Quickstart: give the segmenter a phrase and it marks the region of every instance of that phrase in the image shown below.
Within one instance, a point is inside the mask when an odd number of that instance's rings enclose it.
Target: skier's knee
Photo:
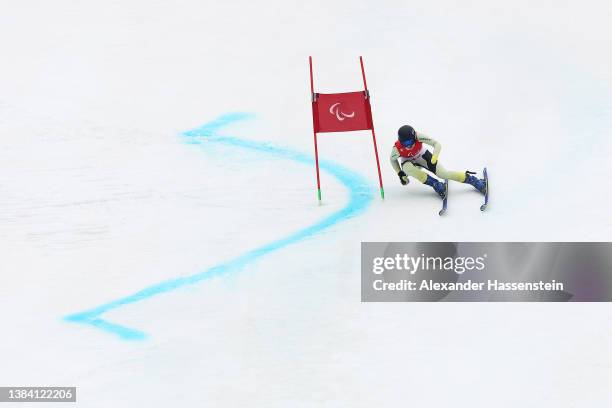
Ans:
[[[419,169],[411,163],[407,163],[402,166],[402,168],[407,175],[413,177],[423,183],[427,180],[427,174]]]

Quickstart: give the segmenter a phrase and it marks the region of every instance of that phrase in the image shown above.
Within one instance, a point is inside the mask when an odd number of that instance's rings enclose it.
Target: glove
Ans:
[[[408,178],[404,171],[400,171],[399,173],[398,171],[398,175],[400,179],[401,184],[404,185],[408,184],[409,182]]]
[[[438,159],[438,155],[433,155],[431,159],[431,163],[435,165],[437,163]]]

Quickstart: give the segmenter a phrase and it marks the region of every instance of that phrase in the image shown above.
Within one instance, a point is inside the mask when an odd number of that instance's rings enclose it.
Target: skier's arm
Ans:
[[[441,145],[439,142],[432,138],[422,133],[418,132],[417,131],[417,136],[418,140],[424,143],[433,147],[434,147],[434,151],[432,155],[432,162],[434,165],[437,161],[441,150]]]
[[[390,162],[392,166],[396,173],[399,173],[401,170],[398,160],[400,156],[399,152],[395,146],[393,146],[390,157]]]
[[[395,171],[398,175],[400,179],[400,181],[402,185],[406,185],[408,183],[408,179],[406,174],[405,173],[401,168],[398,162],[398,160],[400,156],[399,152],[395,146],[394,145],[391,152],[390,161],[390,162]]]

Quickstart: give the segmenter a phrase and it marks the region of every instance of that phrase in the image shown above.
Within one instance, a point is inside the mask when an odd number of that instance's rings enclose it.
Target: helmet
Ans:
[[[415,143],[416,137],[416,132],[413,127],[408,125],[404,125],[399,128],[398,133],[398,139],[403,146],[410,147]]]

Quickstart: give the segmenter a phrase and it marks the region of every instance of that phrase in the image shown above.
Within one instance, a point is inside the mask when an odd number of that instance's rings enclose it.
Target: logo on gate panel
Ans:
[[[342,102],[338,102],[331,105],[329,110],[330,114],[334,115],[337,119],[339,121],[343,121],[347,118],[352,118],[355,116],[355,112],[346,113],[346,112],[342,110]]]

